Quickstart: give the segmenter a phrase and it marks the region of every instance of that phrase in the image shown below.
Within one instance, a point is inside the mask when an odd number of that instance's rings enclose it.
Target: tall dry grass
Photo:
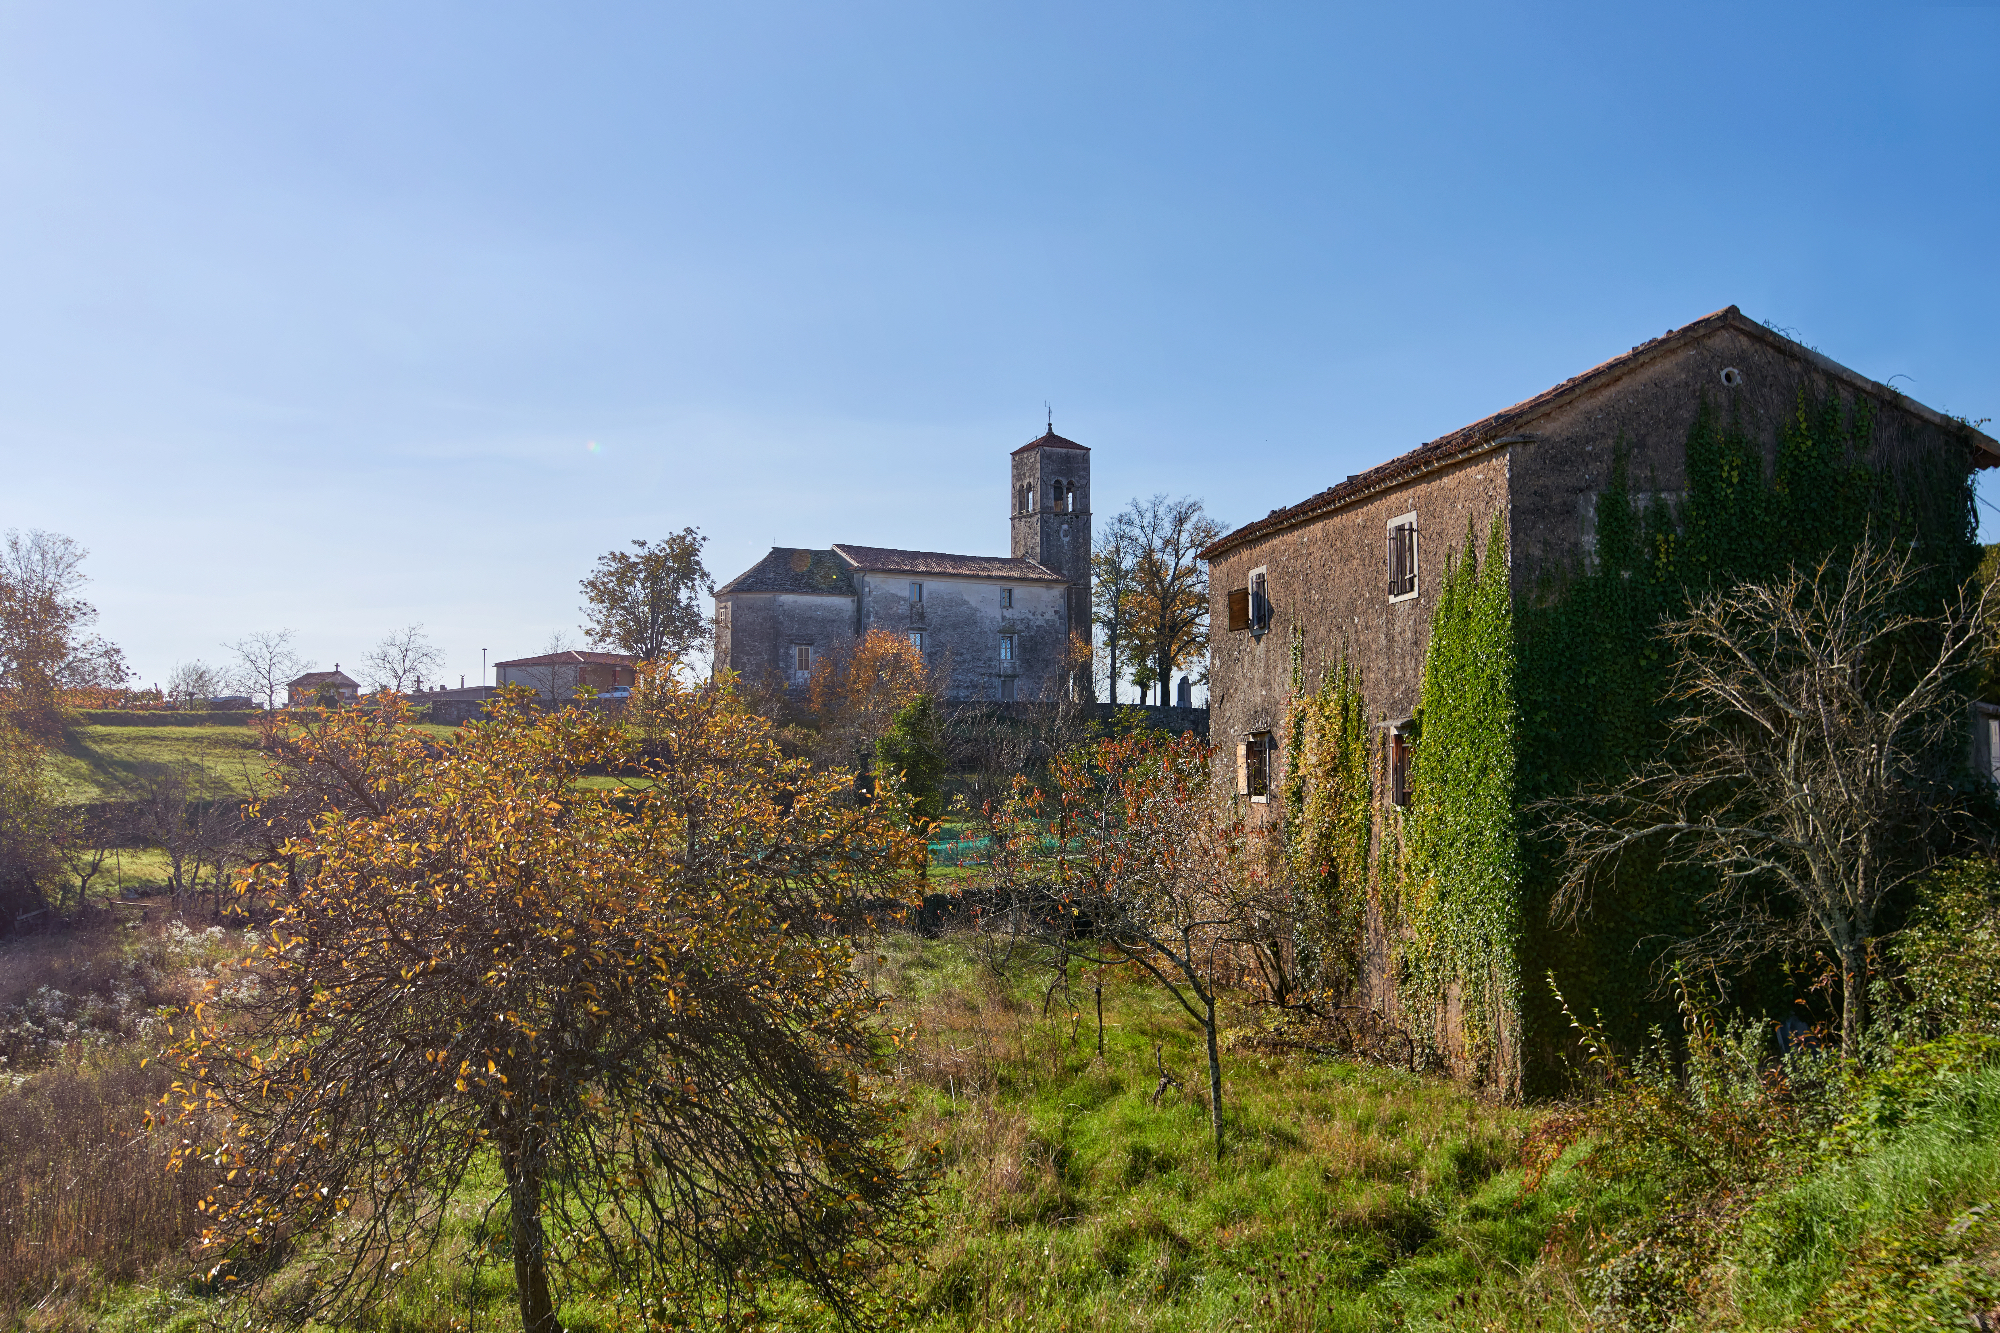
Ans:
[[[200,1229],[195,1204],[207,1185],[206,1175],[166,1172],[166,1145],[146,1131],[146,1112],[171,1083],[170,1071],[156,1063],[142,1068],[138,1053],[128,1050],[60,1063],[0,1091],[0,1323],[84,1327],[73,1311],[108,1284],[136,1279],[176,1252]]]

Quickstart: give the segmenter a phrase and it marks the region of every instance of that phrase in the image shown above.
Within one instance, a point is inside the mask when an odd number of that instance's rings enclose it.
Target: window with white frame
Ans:
[[[797,673],[809,673],[812,668],[813,649],[810,645],[802,644],[796,644],[792,646],[793,668]]]
[[[909,640],[914,647],[921,652],[924,648],[924,631],[913,630],[908,633]]]
[[[1387,521],[1387,565],[1389,598],[1394,601],[1416,596],[1418,589],[1418,550],[1417,515],[1412,512]]]
[[[1248,627],[1253,634],[1262,634],[1271,627],[1271,607],[1268,594],[1267,571],[1263,567],[1252,571],[1249,577]]]

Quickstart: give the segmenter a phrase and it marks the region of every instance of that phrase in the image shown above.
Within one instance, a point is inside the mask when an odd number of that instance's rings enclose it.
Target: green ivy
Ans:
[[[1671,754],[1671,704],[1661,689],[1670,663],[1657,635],[1661,621],[1682,613],[1691,596],[1714,584],[1760,578],[1851,545],[1869,526],[1926,554],[1928,572],[1912,595],[1911,610],[1932,611],[1972,573],[1980,555],[1969,472],[1939,448],[1893,451],[1886,467],[1866,463],[1879,423],[1869,400],[1814,399],[1801,390],[1788,417],[1778,424],[1771,467],[1742,419],[1702,402],[1686,439],[1686,492],[1675,502],[1636,503],[1622,440],[1615,449],[1611,485],[1597,498],[1597,552],[1592,566],[1549,579],[1516,610],[1519,652],[1516,796],[1519,807],[1616,777],[1642,760]],[[1577,929],[1557,932],[1546,921],[1557,848],[1527,820],[1519,844],[1522,975],[1555,974],[1579,1013],[1595,1014],[1610,1034],[1633,1043],[1654,1022],[1673,1027],[1677,1015],[1656,993],[1656,967],[1670,943],[1704,928],[1695,905],[1707,883],[1699,872],[1630,856],[1597,888],[1592,915]],[[1534,986],[1522,999],[1529,1068],[1550,1069],[1567,1028],[1552,999]],[[1750,1007],[1778,1011],[1803,989],[1800,979],[1771,970],[1735,979],[1735,998]]]
[[[1620,775],[1641,760],[1671,753],[1671,704],[1662,691],[1669,664],[1657,631],[1699,591],[1718,582],[1758,578],[1850,545],[1868,527],[1923,550],[1929,569],[1911,609],[1930,610],[1973,573],[1979,559],[1970,476],[1940,449],[1895,449],[1887,467],[1865,462],[1879,425],[1867,400],[1814,399],[1801,390],[1768,455],[1738,415],[1721,416],[1704,398],[1686,439],[1686,491],[1669,502],[1648,478],[1649,501],[1637,503],[1624,441],[1615,442],[1611,483],[1596,502],[1596,551],[1590,564],[1550,578],[1518,605],[1511,594],[1503,524],[1495,519],[1481,560],[1473,530],[1449,562],[1426,653],[1409,810],[1385,807],[1375,879],[1386,928],[1399,951],[1398,998],[1419,1039],[1442,1033],[1441,1008],[1458,997],[1462,1064],[1515,1092],[1558,1069],[1570,1028],[1543,986],[1523,987],[1522,977],[1558,976],[1563,992],[1613,1036],[1635,1040],[1654,1024],[1674,1025],[1675,1011],[1655,994],[1655,969],[1671,941],[1698,933],[1702,874],[1629,856],[1597,891],[1593,913],[1578,929],[1558,931],[1547,922],[1557,848],[1540,834],[1535,802]],[[1295,707],[1287,740],[1293,756],[1284,797],[1295,877],[1323,897],[1361,877],[1345,869],[1329,878],[1326,847],[1367,858],[1355,810],[1366,806],[1367,758],[1358,684],[1344,669],[1308,696],[1294,645]],[[1781,972],[1737,979],[1737,1000],[1775,1011],[1802,988]],[[1359,940],[1360,909],[1340,899],[1341,923]],[[1347,770],[1348,745],[1360,756],[1357,780],[1328,774]],[[1318,735],[1339,737],[1333,749],[1315,752]]]
[[[1317,689],[1306,689],[1302,631],[1295,625],[1292,640],[1293,697],[1285,723],[1287,753],[1281,794],[1286,858],[1299,909],[1294,941],[1300,984],[1308,995],[1345,998],[1359,982],[1373,816],[1368,725],[1358,676],[1345,661],[1327,671]]]
[[[1516,810],[1517,664],[1514,617],[1502,519],[1495,518],[1481,562],[1470,525],[1463,552],[1449,558],[1425,656],[1405,834],[1407,843],[1401,899],[1404,933],[1399,993],[1405,1014],[1436,1029],[1439,1012],[1454,989],[1460,1002],[1462,1050],[1456,1053],[1480,1072],[1510,1076],[1495,1066],[1496,1047],[1520,1010],[1522,883]]]

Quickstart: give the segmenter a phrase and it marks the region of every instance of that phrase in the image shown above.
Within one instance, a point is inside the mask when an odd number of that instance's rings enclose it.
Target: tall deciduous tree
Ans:
[[[227,1164],[201,1248],[218,1262],[307,1230],[346,1258],[303,1306],[351,1307],[435,1244],[446,1203],[486,1160],[502,1172],[520,1313],[526,1333],[553,1333],[564,1266],[582,1255],[653,1295],[646,1322],[679,1327],[713,1299],[752,1304],[790,1283],[861,1323],[874,1262],[899,1252],[917,1186],[892,1135],[894,1110],[868,1090],[873,1003],[831,921],[900,884],[922,852],[884,805],[854,806],[843,779],[782,758],[763,723],[722,690],[654,681],[650,699],[674,738],[666,753],[643,761],[628,730],[584,710],[537,711],[509,689],[486,720],[438,745],[403,725],[402,707],[312,714],[275,732],[281,817],[296,831],[245,884],[277,910],[244,1011],[203,1006],[179,1052],[191,1142],[183,1153]],[[640,765],[647,781],[614,793],[578,787],[587,768]]]
[[[1098,536],[1091,557],[1093,612],[1096,626],[1104,632],[1104,657],[1110,702],[1116,705],[1120,679],[1121,647],[1127,645],[1138,554],[1129,525],[1114,518]]]
[[[362,666],[375,689],[406,693],[427,674],[434,676],[443,666],[445,654],[428,639],[421,623],[413,623],[385,636],[364,658]]]
[[[1198,671],[1207,654],[1208,598],[1207,570],[1198,553],[1226,533],[1228,526],[1208,516],[1198,498],[1156,496],[1144,501],[1136,500],[1112,521],[1112,530],[1123,534],[1135,553],[1128,613],[1134,658],[1148,663],[1162,703],[1169,701],[1174,673],[1182,668]]]
[[[88,552],[69,537],[34,529],[25,534],[10,530],[0,546],[0,686],[4,686],[4,707],[19,727],[45,740],[60,730],[64,693],[71,689],[122,685],[130,674],[117,647],[89,632],[98,617],[95,608],[80,595],[87,578],[80,567]]]
[[[1867,535],[1853,549],[1773,578],[1702,595],[1662,632],[1676,662],[1671,696],[1682,705],[1675,753],[1618,784],[1557,806],[1556,828],[1565,839],[1568,871],[1557,911],[1572,918],[1588,910],[1592,872],[1633,849],[1645,848],[1666,863],[1701,866],[1716,874],[1706,902],[1713,928],[1684,947],[1697,957],[1738,965],[1774,952],[1819,954],[1842,978],[1842,1052],[1857,1055],[1865,1013],[1871,944],[1890,896],[1949,846],[1946,825],[1958,805],[1953,782],[1963,761],[1966,678],[1985,631],[1991,594],[1976,587],[1934,612],[1910,607],[1910,594],[1924,572],[1913,553]]]
[[[700,555],[708,539],[692,526],[655,543],[634,539],[631,551],[613,551],[600,556],[592,574],[580,584],[588,604],[582,609],[590,619],[583,629],[597,648],[632,654],[645,661],[684,660],[705,649],[711,633],[700,600],[713,592],[713,583]]]
[[[230,674],[234,685],[254,699],[261,699],[266,710],[276,710],[279,696],[289,681],[312,669],[313,663],[299,655],[293,648],[294,631],[287,628],[274,631],[258,631],[224,646],[235,655],[236,661]]]

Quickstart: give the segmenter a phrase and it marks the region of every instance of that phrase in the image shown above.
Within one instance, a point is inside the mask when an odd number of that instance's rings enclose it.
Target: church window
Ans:
[[[924,631],[913,630],[909,632],[909,639],[913,646],[920,652],[924,650]]]
[[[999,657],[1002,662],[1011,662],[1015,660],[1015,636],[1011,634],[1004,634],[999,637]]]
[[[1389,521],[1387,534],[1388,592],[1393,601],[1415,596],[1418,589],[1418,556],[1417,515],[1413,512]]]
[[[1061,480],[1055,480],[1051,484],[1052,507],[1054,511],[1060,513],[1068,511],[1068,491],[1065,483]]]
[[[1021,495],[1020,512],[1026,514],[1034,512],[1035,487],[1031,482],[1021,486]]]
[[[1012,609],[1014,602],[1014,590],[1010,587],[1000,589],[1000,605],[1002,609]]]

